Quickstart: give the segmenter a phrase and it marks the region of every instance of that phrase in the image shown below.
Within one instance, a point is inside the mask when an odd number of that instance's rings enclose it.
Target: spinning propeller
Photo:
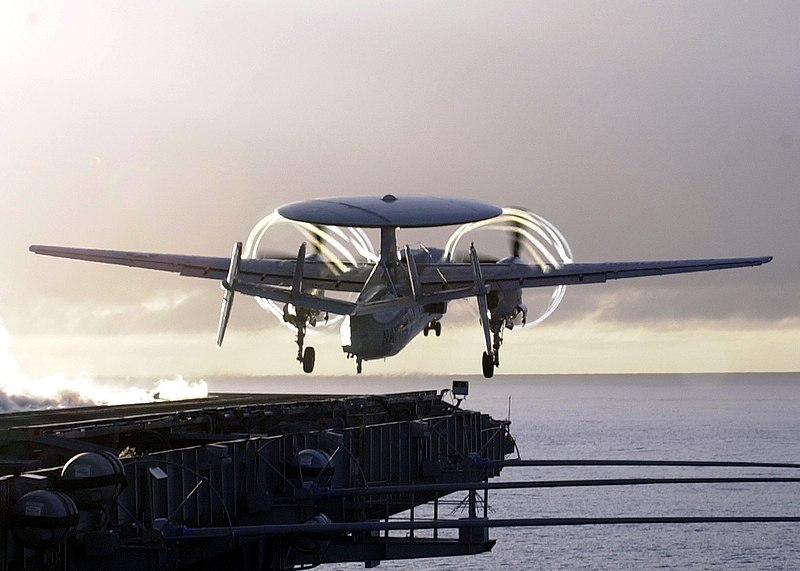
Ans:
[[[343,273],[349,265],[365,261],[374,262],[378,259],[375,249],[365,232],[359,228],[349,228],[300,222],[285,218],[274,211],[259,221],[251,231],[244,246],[243,255],[245,259],[267,258],[293,260],[298,256],[290,251],[274,249],[277,243],[290,244],[292,249],[296,247],[298,240],[291,235],[300,234],[301,240],[309,243],[312,252],[308,255],[308,259],[326,262],[334,273]],[[286,320],[286,308],[271,300],[256,297],[257,303],[287,327],[296,331],[297,327],[290,321]],[[342,315],[327,316],[323,321],[324,326],[334,326],[341,321]],[[289,230],[289,232],[269,232],[275,229]]]
[[[449,239],[445,249],[447,259],[471,263],[478,314],[483,331],[485,346],[482,363],[484,377],[492,377],[495,367],[499,366],[499,350],[502,343],[504,330],[531,323],[535,325],[543,321],[556,309],[563,297],[566,289],[564,285],[556,286],[543,310],[529,321],[528,308],[522,301],[522,288],[488,289],[482,277],[481,263],[537,264],[544,274],[572,261],[572,253],[562,234],[550,223],[532,212],[519,208],[505,208],[500,216],[463,225],[457,229]],[[510,256],[500,259],[478,254],[474,244],[478,241],[475,236],[470,236],[471,243],[467,256],[457,250],[460,240],[469,234],[476,234],[484,230],[507,232]],[[481,244],[487,242],[485,233],[480,239]]]
[[[522,245],[522,235],[520,223],[516,221],[512,222],[513,228],[514,229],[510,230],[511,256],[516,259],[520,258],[520,253]]]
[[[235,246],[228,275],[222,285],[225,291],[219,326],[217,344],[221,345],[230,313],[241,259],[271,258],[296,261],[295,278],[292,288],[292,296],[302,297],[306,293],[314,295],[313,291],[305,292],[302,287],[303,266],[306,261],[324,262],[334,274],[341,274],[349,267],[364,261],[374,262],[378,258],[370,241],[361,228],[348,228],[294,221],[283,217],[276,211],[260,220],[252,230],[244,246],[240,243]],[[343,319],[343,315],[334,315],[309,307],[301,307],[289,302],[284,303],[256,296],[257,303],[287,327],[295,331],[298,349],[297,358],[302,364],[305,373],[313,372],[315,361],[315,348],[303,346],[308,326],[322,325],[330,327],[336,325]],[[273,250],[276,241],[266,242],[265,237],[270,229],[280,225],[287,225],[302,237],[302,243],[296,255]],[[310,244],[311,253],[306,255],[306,243]]]
[[[478,253],[479,260],[484,263],[502,262],[519,263],[533,263],[539,265],[543,272],[559,268],[573,261],[573,255],[570,247],[563,235],[553,224],[536,214],[523,208],[506,207],[500,216],[486,220],[463,225],[453,232],[445,247],[445,258],[457,262],[470,263],[469,251],[458,246],[466,237],[478,247],[483,244],[492,242],[490,232],[502,232],[507,234],[509,256],[504,258]],[[538,325],[553,313],[564,297],[566,286],[561,285],[554,287],[549,298],[537,314],[527,316],[526,325]]]

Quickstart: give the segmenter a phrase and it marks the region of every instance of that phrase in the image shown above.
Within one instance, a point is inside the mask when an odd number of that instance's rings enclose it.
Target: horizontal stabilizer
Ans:
[[[355,303],[348,302],[327,297],[302,293],[295,294],[290,290],[267,285],[240,281],[235,287],[236,291],[244,294],[271,300],[281,303],[289,303],[296,306],[342,315],[352,315],[356,307]]]
[[[474,288],[462,288],[460,289],[447,290],[435,293],[425,295],[416,300],[414,297],[400,297],[364,303],[358,303],[351,315],[367,315],[387,311],[406,309],[415,305],[426,305],[446,302],[467,297],[474,295]]]

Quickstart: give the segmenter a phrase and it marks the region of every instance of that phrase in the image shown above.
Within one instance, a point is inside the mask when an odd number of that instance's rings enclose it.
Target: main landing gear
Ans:
[[[483,374],[485,378],[492,378],[494,371],[494,367],[500,363],[496,363],[496,359],[497,355],[493,355],[484,351],[482,359],[482,366]]]
[[[512,329],[513,325],[509,319],[492,314],[491,313],[488,322],[492,340],[491,347],[491,352],[485,350],[482,357],[482,370],[485,378],[492,378],[495,368],[500,366],[499,357],[499,351],[503,341],[503,335],[504,329]]]
[[[294,326],[297,331],[297,335],[296,342],[298,346],[297,360],[302,364],[303,372],[308,373],[313,372],[315,361],[315,348],[310,346],[304,348],[304,342],[307,326],[316,324],[319,312],[315,310],[309,310],[292,306],[293,312],[288,304],[284,306],[283,317],[284,321]]]
[[[483,332],[485,347],[482,357],[482,371],[485,378],[491,378],[494,373],[494,368],[499,366],[499,349],[502,343],[502,331],[505,319],[497,315],[497,308],[499,304],[499,296],[497,292],[489,292],[483,279],[480,261],[475,246],[471,243],[469,251],[474,279],[474,288],[478,303],[479,316]]]
[[[310,346],[306,347],[302,354],[302,358],[298,358],[302,363],[303,371],[306,373],[310,373],[313,371],[315,363],[315,348]]]
[[[482,357],[482,371],[485,378],[489,378],[493,377],[494,369],[500,365],[499,358],[499,348],[502,341],[501,335],[494,334],[493,350],[490,352],[484,351]]]
[[[492,352],[484,351],[482,358],[482,371],[485,378],[489,378],[493,377],[494,369],[500,365],[499,360],[499,349],[502,344],[503,322],[493,317],[489,321],[492,340]]]
[[[494,368],[499,367],[499,351],[503,341],[503,334],[505,329],[512,330],[515,326],[515,322],[519,319],[522,326],[525,325],[527,318],[527,309],[524,305],[520,304],[514,308],[510,315],[503,316],[497,313],[495,309],[490,310],[488,322],[488,329],[491,336],[491,352],[485,351],[482,358],[482,368],[485,379],[493,376]]]

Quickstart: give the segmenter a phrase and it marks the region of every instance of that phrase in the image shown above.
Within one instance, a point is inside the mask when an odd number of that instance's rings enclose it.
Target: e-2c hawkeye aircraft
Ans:
[[[472,224],[501,216],[503,209],[487,203],[467,199],[384,195],[318,199],[287,204],[276,211],[286,219],[318,228],[325,226],[380,229],[380,249],[375,261],[330,263],[315,252],[307,255],[305,243],[301,244],[295,257],[242,259],[242,242],[235,243],[231,258],[132,252],[33,245],[30,250],[38,254],[179,273],[184,276],[220,280],[224,293],[216,344],[221,345],[236,292],[283,304],[283,319],[296,329],[297,357],[306,373],[314,371],[315,348],[303,346],[307,328],[334,313],[345,316],[342,326],[343,351],[355,359],[358,373],[362,372],[362,362],[397,355],[419,332],[441,334],[441,320],[450,301],[462,298],[476,298],[485,345],[482,360],[483,376],[492,377],[498,364],[504,329],[526,324],[527,312],[522,293],[525,288],[601,283],[608,280],[756,266],[770,262],[772,257],[592,263],[555,263],[545,258],[529,264],[520,259],[520,241],[513,237],[511,255],[498,261],[481,260],[473,243],[464,259],[457,259],[444,249],[397,247],[396,231],[400,229]],[[332,297],[341,291],[357,296],[354,301]]]

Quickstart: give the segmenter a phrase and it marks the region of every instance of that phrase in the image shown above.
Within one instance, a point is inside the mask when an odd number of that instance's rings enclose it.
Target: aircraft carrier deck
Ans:
[[[214,394],[205,399],[133,405],[64,409],[0,415],[0,569],[140,570],[217,569],[223,566],[239,569],[301,569],[325,563],[356,561],[371,567],[383,560],[480,553],[493,549],[488,535],[485,498],[488,480],[499,474],[505,456],[515,450],[507,422],[461,408],[435,391],[370,396]],[[465,518],[445,521],[438,516],[441,497],[461,490]]]

